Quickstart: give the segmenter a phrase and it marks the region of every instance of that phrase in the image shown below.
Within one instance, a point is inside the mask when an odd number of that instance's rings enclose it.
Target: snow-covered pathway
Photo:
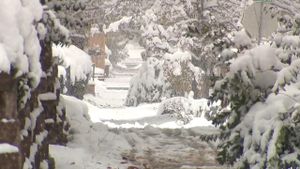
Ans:
[[[67,147],[59,146],[51,146],[51,153],[55,159],[57,169],[159,169],[188,169],[199,168],[208,169],[221,168],[216,166],[215,155],[215,145],[200,141],[199,136],[205,133],[218,132],[203,118],[196,118],[186,125],[182,126],[178,124],[175,119],[167,115],[158,115],[157,111],[159,104],[146,104],[136,107],[126,107],[122,105],[126,96],[127,91],[121,90],[107,90],[106,85],[112,86],[114,80],[110,79],[107,83],[97,82],[97,86],[96,97],[90,96],[86,96],[84,101],[78,100],[72,97],[66,96],[61,97],[66,106],[67,114],[71,123],[71,137]]]

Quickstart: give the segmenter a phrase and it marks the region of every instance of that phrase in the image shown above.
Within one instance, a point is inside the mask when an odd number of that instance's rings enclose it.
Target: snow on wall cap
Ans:
[[[5,118],[1,119],[1,122],[4,123],[14,123],[15,121],[15,119],[8,119]]]
[[[5,143],[1,143],[3,144],[0,144],[0,154],[14,153],[18,153],[19,151],[18,147]]]
[[[38,94],[40,95],[38,96],[41,101],[43,101],[56,100],[57,98],[56,94],[51,92],[47,92],[49,93]]]

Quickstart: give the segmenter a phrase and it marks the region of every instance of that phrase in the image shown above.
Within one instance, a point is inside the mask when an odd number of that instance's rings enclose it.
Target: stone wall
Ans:
[[[0,76],[0,147],[4,143],[8,143],[17,147],[19,147],[21,142],[20,137],[20,122],[18,118],[17,107],[17,81],[13,77],[6,74],[1,73]],[[1,169],[10,169],[17,168],[15,169],[21,168],[21,152],[6,153],[5,151],[0,153],[0,159]]]
[[[40,169],[47,167],[50,169],[54,169],[54,161],[49,155],[49,144],[64,144],[67,142],[66,133],[68,129],[68,125],[66,121],[64,109],[58,107],[60,91],[57,78],[57,64],[52,56],[51,45],[50,43],[41,42],[42,51],[40,60],[42,68],[46,75],[41,80],[38,86],[29,92],[30,96],[24,105],[21,106],[20,101],[24,93],[26,93],[25,88],[19,87],[24,84],[24,80],[26,76],[18,78],[14,78],[14,73],[8,74],[1,73],[0,76],[0,159],[1,169],[26,169],[31,167],[34,169]],[[19,149],[18,151],[10,152],[1,151],[1,145],[8,144]]]

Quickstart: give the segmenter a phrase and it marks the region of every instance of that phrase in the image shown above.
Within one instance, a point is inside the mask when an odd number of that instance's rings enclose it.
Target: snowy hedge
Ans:
[[[53,50],[53,56],[58,57],[60,63],[58,76],[60,79],[61,88],[63,89],[62,92],[69,95],[75,96],[79,98],[83,98],[83,96],[85,93],[85,89],[89,79],[89,77],[92,71],[92,64],[91,57],[86,53],[80,49],[73,45],[67,46],[55,45],[54,44],[52,48]]]

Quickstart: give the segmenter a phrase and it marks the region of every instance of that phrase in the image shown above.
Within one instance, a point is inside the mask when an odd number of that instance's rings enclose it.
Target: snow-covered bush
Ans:
[[[171,115],[169,116],[174,116],[178,121],[184,123],[182,124],[186,124],[190,122],[193,118],[193,110],[191,109],[192,103],[187,99],[189,98],[179,97],[174,97],[163,101],[160,106],[158,112],[158,113],[162,115],[167,114]]]
[[[163,62],[159,60],[153,57],[154,58],[148,58],[146,62],[143,63],[138,73],[131,79],[130,84],[130,89],[129,89],[125,104],[129,106],[136,106],[141,103],[144,102],[159,102],[161,97],[162,97],[164,90],[165,92],[164,79],[162,66]]]
[[[188,98],[184,97],[175,97],[167,99],[161,102],[161,103],[158,110],[158,114],[162,115],[167,114],[177,119],[179,123],[186,124],[190,122],[195,116],[199,117],[204,113],[209,110],[208,104],[208,100],[207,99],[203,99],[197,100],[193,99],[193,92],[191,92]]]
[[[60,84],[62,89],[62,93],[74,96],[82,99],[85,92],[86,86],[88,82],[92,68],[92,64],[90,56],[86,53],[80,49],[73,45],[67,46],[55,45],[54,44],[52,48],[53,50],[53,55],[54,57],[58,57],[59,62],[59,71],[58,76],[60,79]]]
[[[198,84],[200,83],[201,77],[200,70],[191,63],[191,54],[188,52],[184,52],[178,51],[173,54],[165,54],[164,59],[163,70],[164,68],[164,75],[171,91],[171,96],[183,96],[187,95],[189,91],[193,91],[195,92],[200,90],[200,86]]]
[[[129,57],[128,52],[125,47],[128,41],[129,41],[127,37],[126,37],[127,35],[121,32],[109,32],[105,34],[107,39],[106,42],[106,44],[111,53],[109,57],[109,61],[114,65],[118,63],[127,58]]]
[[[143,102],[157,102],[161,101],[162,96],[167,98],[177,96],[187,96],[190,91],[199,91],[199,84],[201,80],[201,76],[199,68],[195,67],[191,62],[191,54],[188,52],[176,51],[174,54],[166,53],[161,60],[154,57],[147,58],[147,60],[142,66],[137,75],[134,76],[130,83],[130,87],[126,101],[126,105],[131,106],[135,106]]]

